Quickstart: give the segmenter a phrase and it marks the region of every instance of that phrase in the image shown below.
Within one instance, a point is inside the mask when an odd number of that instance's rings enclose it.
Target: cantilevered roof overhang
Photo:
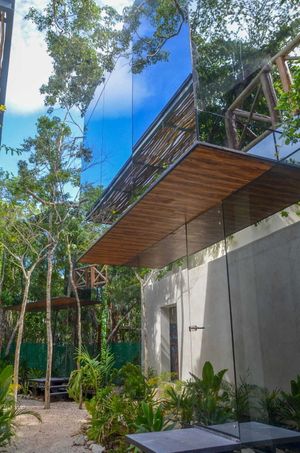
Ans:
[[[191,244],[195,243],[195,250],[190,249],[189,254],[202,249],[220,240],[220,229],[214,208],[221,203],[225,204],[227,213],[224,225],[227,235],[253,224],[287,207],[300,199],[300,169],[295,167],[232,150],[201,143],[197,143],[187,152],[158,179],[135,204],[131,206],[113,226],[103,234],[80,259],[81,262],[115,265],[130,265],[160,268],[185,255],[185,225],[190,224],[190,231],[194,230],[195,242],[191,237]]]

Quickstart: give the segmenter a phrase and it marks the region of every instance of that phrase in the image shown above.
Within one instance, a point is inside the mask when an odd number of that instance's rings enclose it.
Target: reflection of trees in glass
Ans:
[[[131,35],[132,39],[133,69],[133,73],[139,73],[146,67],[150,65],[155,64],[159,61],[167,61],[168,57],[168,53],[164,46],[169,39],[178,35],[187,19],[186,4],[186,0],[147,0],[145,1],[136,1],[133,6],[124,10],[124,18],[126,25],[124,29]]]
[[[287,43],[299,30],[300,19],[296,7],[296,0],[278,0],[270,1],[256,0],[252,1],[246,0],[198,0],[193,6],[191,14],[191,26],[193,41],[193,50],[198,80],[197,89],[200,114],[200,139],[222,144],[225,142],[225,130],[223,116],[227,108],[231,103],[243,90],[261,67]],[[263,114],[266,107],[261,97],[258,102]],[[249,97],[248,104],[250,105],[254,97]]]
[[[220,144],[226,144],[224,117],[227,108],[249,83],[261,67],[291,39],[296,35],[300,24],[300,19],[297,9],[297,0],[203,0],[191,1],[152,0],[139,2],[126,10],[126,18],[129,24],[128,30],[134,36],[133,54],[135,72],[141,72],[146,66],[169,58],[163,44],[181,31],[181,25],[187,17],[186,11],[189,7],[194,60],[197,78],[197,91],[199,115],[200,139]],[[140,34],[141,19],[144,15],[149,19],[152,29]],[[257,104],[260,113],[269,114],[264,99],[260,94]],[[251,129],[259,135],[267,126],[255,124]],[[250,108],[255,93],[246,100],[245,109]]]

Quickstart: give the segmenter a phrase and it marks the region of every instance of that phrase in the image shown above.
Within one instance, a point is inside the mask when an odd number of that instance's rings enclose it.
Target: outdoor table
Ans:
[[[62,395],[66,395],[68,391],[61,391],[61,387],[65,387],[68,383],[69,379],[68,377],[52,377],[50,381],[50,391],[52,396]],[[45,389],[45,385],[46,379],[44,378],[34,378],[28,380],[30,389],[33,389],[35,395],[36,395],[38,390],[41,393],[43,393]],[[55,390],[57,389],[60,391],[52,391]]]
[[[249,447],[264,447],[274,449],[280,446],[300,446],[300,433],[295,431],[256,422],[239,423],[240,438],[235,438],[229,435],[235,430],[233,424],[215,425],[208,428],[198,426],[191,428],[166,431],[137,434],[133,434],[126,436],[128,443],[135,445],[144,452],[149,453],[213,453],[233,451]],[[222,433],[215,431],[221,429]]]
[[[69,378],[67,377],[52,377],[50,382],[54,385],[55,384],[63,384],[68,382]],[[40,385],[45,385],[46,379],[47,378],[33,378],[28,380],[29,382],[36,383]]]

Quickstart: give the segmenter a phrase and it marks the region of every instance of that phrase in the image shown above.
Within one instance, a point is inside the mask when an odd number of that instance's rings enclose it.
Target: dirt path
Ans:
[[[43,420],[42,424],[35,418],[29,415],[18,417],[17,435],[13,443],[6,451],[10,453],[16,452],[27,453],[86,453],[90,450],[83,446],[74,446],[73,443],[80,431],[80,427],[82,423],[86,418],[87,414],[85,410],[79,410],[76,403],[60,401],[52,403],[50,410],[44,410],[42,405],[39,401],[25,400],[22,405],[39,412]]]

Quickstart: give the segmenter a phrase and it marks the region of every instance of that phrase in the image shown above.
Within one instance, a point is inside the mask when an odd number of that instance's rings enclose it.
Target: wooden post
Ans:
[[[225,115],[225,123],[226,133],[228,141],[228,146],[233,149],[238,149],[238,139],[236,122],[236,118],[234,113],[230,110],[228,110]]]
[[[96,271],[95,266],[92,266],[91,269],[91,276],[90,287],[91,289],[95,287],[95,275]]]
[[[272,77],[270,72],[270,68],[266,68],[262,73],[260,77],[263,91],[267,104],[272,122],[272,126],[274,127],[278,124],[279,120],[279,113],[276,109],[277,103],[277,99],[276,94],[273,83]]]
[[[276,59],[276,63],[281,81],[282,85],[284,91],[287,92],[290,90],[292,83],[292,77],[287,63],[284,57],[282,56],[281,56]]]

